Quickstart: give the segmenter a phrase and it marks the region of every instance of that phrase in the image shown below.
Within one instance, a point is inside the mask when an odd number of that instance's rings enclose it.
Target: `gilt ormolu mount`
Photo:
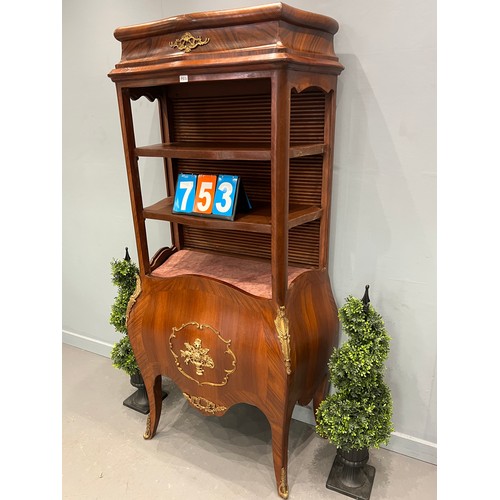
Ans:
[[[278,3],[253,8],[192,14],[115,30],[115,36],[122,44],[122,58],[108,76],[116,83],[140,271],[140,289],[128,317],[128,334],[147,389],[151,409],[144,438],[153,438],[161,413],[161,374],[169,377],[179,386],[190,405],[207,415],[223,415],[232,405],[243,402],[257,406],[266,416],[271,425],[274,468],[278,495],[288,498],[288,432],[294,404],[320,403],[327,387],[327,362],[337,340],[338,320],[328,274],[329,235],[331,204],[333,147],[337,77],[343,69],[333,49],[333,36],[339,28],[335,20]],[[209,219],[171,212],[178,173],[219,173],[240,176],[254,208],[249,212],[237,214],[234,221]],[[132,101],[144,97],[158,104],[162,144],[136,145],[133,123]],[[144,157],[162,160],[166,180],[165,197],[150,206],[143,206],[139,172]],[[151,258],[147,237],[146,219],[161,220],[170,225],[173,247],[159,249]]]

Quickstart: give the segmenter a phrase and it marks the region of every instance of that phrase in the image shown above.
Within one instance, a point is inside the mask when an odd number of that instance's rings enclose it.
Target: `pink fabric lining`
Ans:
[[[180,250],[172,255],[165,263],[151,273],[155,277],[168,278],[188,274],[193,274],[216,278],[233,285],[251,294],[270,299],[272,295],[271,278],[271,266],[270,262],[264,262],[187,250]],[[288,266],[288,283],[290,284],[293,280],[308,269]]]

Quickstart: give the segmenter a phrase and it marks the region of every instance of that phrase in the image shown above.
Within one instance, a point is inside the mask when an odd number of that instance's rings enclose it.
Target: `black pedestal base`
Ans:
[[[140,388],[133,394],[123,401],[123,405],[134,410],[146,415],[150,411],[148,398],[147,397],[147,393],[145,390]],[[166,398],[168,394],[166,391],[162,391],[162,400]]]
[[[354,488],[345,485],[341,480],[343,468],[345,466],[337,455],[332,466],[326,485],[328,489],[333,490],[350,497],[359,500],[369,500],[370,497],[376,471],[374,467],[369,465],[364,465],[361,472],[367,477],[361,486]]]

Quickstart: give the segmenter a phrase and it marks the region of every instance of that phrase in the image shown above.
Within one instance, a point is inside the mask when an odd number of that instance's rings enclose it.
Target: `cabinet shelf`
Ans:
[[[164,143],[140,147],[136,147],[134,151],[137,156],[148,157],[176,158],[193,159],[228,160],[271,160],[271,148],[270,144],[262,143],[238,143],[206,142],[175,142],[173,143]],[[325,145],[321,143],[306,143],[304,144],[291,144],[289,150],[289,157],[292,158],[321,154],[325,152]]]
[[[162,220],[186,225],[194,227],[244,231],[258,233],[271,234],[271,206],[266,206],[257,207],[246,213],[237,214],[234,221],[192,215],[176,214],[172,212],[173,204],[173,198],[169,197],[143,209],[143,216],[148,219]],[[317,219],[321,217],[323,210],[315,206],[291,205],[289,208],[288,229]]]

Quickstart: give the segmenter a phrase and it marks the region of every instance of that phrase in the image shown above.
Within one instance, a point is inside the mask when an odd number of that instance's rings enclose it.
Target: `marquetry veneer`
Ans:
[[[150,411],[144,436],[147,440],[155,436],[161,411],[161,375],[169,376],[181,389],[188,402],[204,414],[221,415],[238,402],[255,405],[267,416],[271,427],[275,477],[279,496],[288,497],[287,461],[289,424],[295,403],[319,405],[327,386],[327,361],[337,340],[338,318],[328,273],[333,147],[337,78],[343,68],[334,52],[333,37],[339,27],[335,20],[278,3],[259,7],[191,14],[115,30],[115,36],[122,44],[122,58],[108,76],[116,83],[140,273],[127,313],[128,334],[148,392]],[[233,221],[172,212],[177,177],[181,173],[239,175],[253,207],[251,211],[237,214]],[[132,102],[143,97],[158,104],[161,144],[136,144]],[[144,158],[161,158],[165,175],[165,196],[144,207],[140,170]],[[149,255],[147,219],[163,221],[170,226],[172,245]]]

